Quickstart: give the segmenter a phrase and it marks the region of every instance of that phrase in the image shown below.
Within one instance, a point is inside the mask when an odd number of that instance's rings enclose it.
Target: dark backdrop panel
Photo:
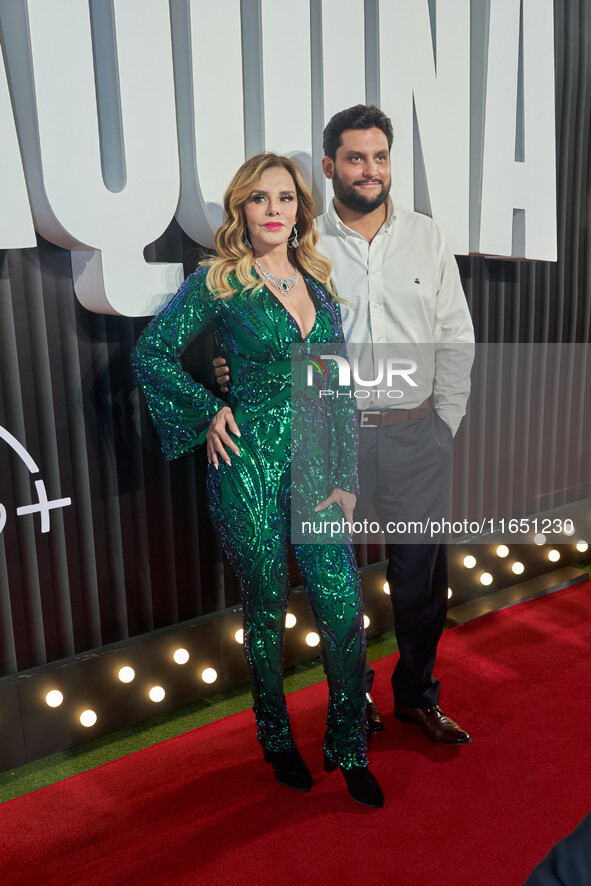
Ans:
[[[89,313],[78,304],[73,291],[69,253],[41,240],[37,249],[2,253],[0,277],[0,424],[20,441],[37,463],[51,499],[71,496],[73,505],[51,511],[51,532],[41,533],[39,515],[16,516],[16,508],[34,501],[33,475],[10,447],[0,440],[1,499],[6,512],[6,524],[0,539],[0,668],[4,675],[224,608],[237,603],[236,582],[223,561],[219,545],[208,520],[204,489],[204,453],[169,464],[161,455],[159,442],[142,405],[128,357],[145,321]],[[152,247],[152,253],[184,254],[194,263],[198,256],[175,223],[161,242]],[[193,371],[206,380],[211,377],[212,342],[202,341],[187,357]]]
[[[69,253],[42,240],[36,249],[0,252],[0,423],[24,445],[38,465],[50,498],[72,497],[73,505],[50,511],[51,532],[41,533],[39,515],[16,516],[16,508],[34,501],[34,477],[13,450],[0,440],[0,519],[5,509],[6,524],[0,536],[0,675],[10,674],[238,603],[237,589],[208,520],[204,489],[205,453],[166,464],[131,373],[128,355],[145,321],[91,314],[79,305],[73,291]],[[589,151],[591,4],[588,0],[555,0],[559,259],[557,263],[499,261],[460,256],[460,267],[479,342],[589,342],[591,322]],[[199,253],[174,222],[163,237],[145,251],[149,260],[184,261],[187,272],[195,266]],[[211,380],[211,343],[201,343],[187,357],[190,368],[204,380]],[[467,465],[472,451],[477,459],[483,427],[471,421],[461,452]],[[474,492],[466,489],[466,471],[457,471],[455,495],[465,503]],[[555,435],[554,450],[560,460],[562,429],[549,422],[544,435]],[[381,557],[380,547],[373,547],[369,559]],[[570,477],[571,465],[556,468]]]

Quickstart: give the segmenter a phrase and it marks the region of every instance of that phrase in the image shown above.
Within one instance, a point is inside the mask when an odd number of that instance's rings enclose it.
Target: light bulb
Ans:
[[[483,572],[480,576],[480,580],[481,584],[487,586],[493,583],[493,577],[491,573],[487,572]]]
[[[209,667],[202,671],[201,676],[202,679],[205,683],[210,684],[214,683],[217,679],[218,675],[216,669]]]
[[[391,592],[390,591],[389,583],[386,581],[383,586],[383,590],[385,594],[390,595]]]
[[[577,541],[576,547],[577,551],[581,552],[585,552],[587,551],[589,546],[587,542],[583,541],[579,541],[578,543]]]
[[[511,568],[514,574],[519,575],[523,573],[525,569],[525,568],[524,564],[518,561],[517,561],[512,564]]]
[[[176,649],[173,654],[173,660],[178,664],[185,664],[189,661],[190,655],[187,649],[181,647]]]
[[[52,690],[47,693],[45,698],[47,705],[53,708],[59,707],[63,701],[63,695],[61,691],[57,690]]]
[[[149,691],[149,697],[152,702],[158,703],[164,700],[166,694],[164,688],[160,686],[153,686]]]
[[[129,666],[125,666],[119,670],[118,675],[119,680],[123,683],[130,683],[134,680],[135,676],[135,672],[133,668]]]
[[[475,557],[472,555],[468,555],[464,557],[463,564],[466,568],[471,569],[475,566],[477,562]]]
[[[547,558],[552,562],[557,562],[560,558],[560,553],[557,549],[553,549],[548,552]]]
[[[237,643],[242,644],[243,644],[244,640],[244,632],[243,628],[241,628],[236,631],[234,636]]]
[[[498,557],[503,558],[507,557],[509,553],[509,548],[505,545],[503,544],[496,547],[496,553]]]
[[[285,626],[289,629],[294,627],[297,623],[297,619],[295,615],[291,613],[287,613],[285,619]]]
[[[97,721],[97,717],[96,713],[92,710],[88,709],[88,710],[83,711],[79,718],[82,725],[88,728],[93,726]]]
[[[315,632],[309,632],[306,636],[305,641],[310,647],[314,647],[319,645],[320,641],[319,635]]]

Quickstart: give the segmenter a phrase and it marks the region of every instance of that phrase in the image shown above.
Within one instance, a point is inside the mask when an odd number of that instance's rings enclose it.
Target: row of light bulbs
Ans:
[[[45,695],[45,703],[52,708],[60,707],[64,700],[63,693],[58,689],[52,689]],[[82,725],[89,728],[95,725],[98,719],[97,713],[90,708],[80,713],[79,720]],[[152,702],[159,703],[167,696],[163,686],[155,685],[148,690],[148,696]],[[126,684],[133,682],[136,675],[135,670],[130,666],[123,666],[118,673],[119,680]],[[191,657],[187,649],[180,647],[175,650],[171,658],[179,665],[185,665]],[[200,676],[202,681],[207,684],[214,684],[219,674],[213,667],[207,667],[202,670]],[[311,647],[320,645],[320,638],[317,632],[309,631],[304,638],[306,644]],[[480,583],[485,586],[491,585],[494,579],[490,572],[483,571],[479,576]],[[466,569],[473,569],[477,564],[477,560],[472,554],[464,556],[463,564]],[[508,546],[501,544],[496,547],[495,554],[502,559],[509,556],[510,550]],[[515,575],[521,575],[525,569],[524,563],[515,560],[510,567]],[[288,612],[285,619],[285,627],[291,630],[297,623],[296,616]],[[561,554],[557,549],[550,549],[547,553],[548,561],[559,562]],[[584,541],[580,541],[576,543],[577,552],[586,552],[590,545]],[[242,627],[235,632],[235,642],[242,644],[244,640],[244,633]],[[544,545],[546,538],[540,534],[533,539],[537,545]],[[383,586],[384,593],[390,595],[390,588],[387,580]],[[364,626],[366,630],[370,623],[368,616],[364,614]],[[452,589],[448,587],[448,598],[452,597]]]
[[[493,576],[489,571],[484,571],[479,574],[478,579],[483,586],[490,586],[494,580]],[[469,554],[464,557],[462,562],[465,568],[472,569],[477,565],[477,560],[473,555]],[[496,547],[495,552],[498,557],[503,559],[509,556],[510,550],[508,546],[501,544]],[[512,571],[515,575],[521,575],[525,570],[525,565],[520,561],[515,560],[510,567]],[[551,562],[558,562],[561,557],[560,552],[556,549],[552,549],[547,552],[547,559]],[[582,553],[586,552],[589,548],[589,544],[584,541],[578,541],[575,546],[577,550]],[[536,544],[541,545],[545,543],[545,536],[540,535],[536,537]],[[383,586],[384,593],[390,595],[390,588],[387,580]],[[451,599],[453,592],[451,588],[448,588],[448,599]]]
[[[493,575],[487,571],[482,571],[479,576],[479,580],[482,585],[489,586],[494,580]],[[497,546],[495,552],[498,557],[503,559],[509,556],[510,550],[507,545],[502,544]],[[525,570],[525,565],[520,561],[515,560],[511,565],[512,572],[516,575],[521,575]],[[463,562],[464,567],[468,569],[473,569],[477,564],[476,558],[471,554],[464,557]],[[559,561],[561,557],[560,552],[556,549],[550,549],[546,554],[547,558],[550,562],[555,563]],[[586,552],[589,547],[588,543],[584,541],[578,541],[575,546],[578,552]],[[545,536],[540,534],[534,537],[534,542],[541,547],[545,542]]]
[[[45,694],[45,703],[52,708],[59,708],[64,700],[64,694],[58,689],[52,689]],[[91,709],[86,709],[79,716],[80,724],[88,728],[94,726],[98,719],[97,713]],[[119,669],[117,676],[121,683],[130,684],[136,677],[136,671],[130,666],[124,666]],[[154,685],[148,691],[148,698],[155,703],[162,702],[166,696],[166,691],[162,686]],[[202,670],[200,674],[201,680],[207,684],[213,684],[217,679],[218,675],[216,670],[210,666]],[[186,664],[190,658],[189,651],[181,647],[175,650],[172,656],[173,660],[180,665]]]
[[[45,703],[52,708],[59,708],[64,701],[64,694],[58,689],[52,689],[45,694]],[[98,719],[97,713],[91,709],[86,709],[79,716],[79,720],[82,726],[89,728],[95,725]],[[117,675],[120,682],[127,684],[132,683],[136,676],[135,669],[128,665],[120,668]],[[154,685],[148,690],[148,698],[155,703],[162,702],[166,696],[166,691],[162,686]],[[207,684],[213,684],[217,679],[218,675],[216,670],[210,666],[202,670],[200,674],[201,680]],[[184,648],[177,648],[172,655],[173,660],[180,665],[186,664],[190,658],[189,652]],[[314,647],[320,645],[320,637],[316,631],[309,631],[304,638],[307,646]],[[297,622],[295,615],[288,613],[285,620],[286,627],[293,628]],[[236,642],[242,644],[244,640],[244,633],[242,627],[235,632],[234,638]],[[365,629],[370,625],[370,619],[364,614],[364,623]]]
[[[306,644],[311,647],[319,646],[320,642],[320,637],[316,631],[309,631],[304,638]],[[297,622],[296,616],[291,613],[287,613],[285,621],[286,628],[293,628]],[[244,640],[244,633],[242,627],[235,632],[235,641],[242,644]],[[364,614],[364,628],[367,629],[370,624],[370,620],[368,616]]]

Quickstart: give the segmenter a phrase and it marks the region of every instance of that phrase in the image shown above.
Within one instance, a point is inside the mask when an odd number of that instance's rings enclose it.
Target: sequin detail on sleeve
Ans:
[[[207,428],[212,418],[225,404],[182,369],[181,354],[194,338],[208,326],[213,325],[221,303],[212,299],[205,285],[205,271],[201,269],[189,276],[171,302],[151,322],[141,336],[132,355],[132,365],[144,392],[150,413],[160,437],[165,458],[172,459],[191,451],[204,440]]]

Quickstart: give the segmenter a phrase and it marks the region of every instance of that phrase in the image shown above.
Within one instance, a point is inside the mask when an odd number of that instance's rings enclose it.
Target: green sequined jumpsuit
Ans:
[[[207,482],[209,510],[225,551],[240,579],[244,619],[244,648],[251,679],[258,739],[268,751],[285,751],[294,745],[283,689],[284,622],[289,594],[287,548],[290,538],[291,472],[291,345],[304,342],[296,321],[267,288],[245,293],[238,284],[231,300],[213,299],[205,284],[206,269],[200,268],[188,278],[167,307],[147,326],[134,351],[133,363],[167,459],[189,453],[204,441],[209,423],[222,406],[230,405],[242,435],[236,441],[242,455],[231,454],[231,466],[220,460],[219,471],[209,464]],[[324,749],[328,758],[344,768],[367,765],[364,724],[365,704],[363,680],[366,652],[359,581],[354,554],[350,544],[291,544],[322,640],[322,655],[330,691]],[[315,469],[323,455],[311,450],[304,454],[309,483],[318,504],[335,486],[357,492],[355,410],[352,401],[344,398],[331,408],[335,414],[329,419],[339,427],[328,434],[329,439],[342,439],[346,442],[330,455],[329,471]],[[232,383],[228,404],[217,398],[183,370],[180,359],[184,348],[207,327],[212,329],[229,360]],[[306,285],[316,307],[316,319],[306,343],[343,341],[338,306],[319,282],[305,275]],[[322,515],[337,520],[343,515],[335,504]],[[318,416],[312,417],[314,428],[322,426]]]

